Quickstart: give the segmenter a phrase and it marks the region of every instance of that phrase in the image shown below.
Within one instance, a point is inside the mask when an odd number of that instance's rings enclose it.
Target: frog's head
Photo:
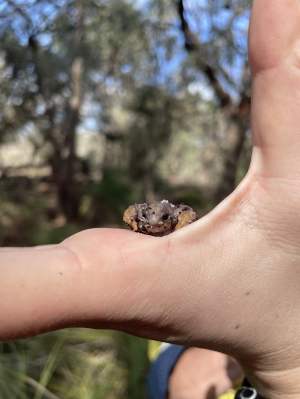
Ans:
[[[174,212],[176,207],[167,200],[165,200],[158,202],[153,202],[148,204],[144,204],[140,209],[138,213],[138,219],[142,222],[143,227],[147,234],[156,235],[160,236],[161,235],[167,234],[173,231],[177,221],[177,219]]]

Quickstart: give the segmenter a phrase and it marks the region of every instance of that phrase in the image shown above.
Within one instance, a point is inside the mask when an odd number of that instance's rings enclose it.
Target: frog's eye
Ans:
[[[166,221],[169,217],[169,214],[166,213],[162,215],[162,220]]]

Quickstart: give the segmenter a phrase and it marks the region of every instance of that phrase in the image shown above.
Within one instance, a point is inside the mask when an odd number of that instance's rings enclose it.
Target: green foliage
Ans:
[[[68,223],[61,226],[55,227],[48,223],[43,223],[45,224],[35,226],[35,228],[32,232],[30,238],[32,245],[41,245],[56,244],[62,241],[66,238],[73,234],[77,233],[80,229],[79,225],[73,224]]]
[[[122,215],[125,208],[135,200],[135,190],[131,188],[128,178],[125,174],[124,170],[114,169],[104,169],[101,181],[91,183],[87,187],[82,206],[82,212],[92,225],[104,226],[111,225],[120,225],[122,220]]]
[[[119,348],[119,356],[128,371],[127,397],[131,399],[142,399],[146,397],[145,386],[146,374],[148,370],[149,366],[148,351],[148,341],[144,339],[140,338],[133,337],[129,335],[125,334],[119,334],[118,338]]]
[[[95,399],[114,399],[125,397],[126,377],[126,372],[117,358],[114,334],[83,329],[67,330],[57,333],[45,334],[35,338],[23,340],[12,343],[2,344],[0,350],[0,396],[4,399],[84,399],[88,398]]]
[[[27,178],[17,178],[15,179],[3,179],[0,182],[0,201],[1,205],[0,212],[0,239],[1,245],[30,245],[32,242],[33,235],[35,235],[37,227],[43,225],[45,218],[45,214],[47,203],[41,196],[37,197],[34,183]]]

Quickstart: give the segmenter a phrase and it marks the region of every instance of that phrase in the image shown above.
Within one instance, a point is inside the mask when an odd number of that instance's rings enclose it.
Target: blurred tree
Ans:
[[[157,178],[159,161],[168,150],[168,145],[173,129],[174,115],[178,107],[178,101],[162,89],[157,87],[148,85],[138,89],[134,97],[134,101],[131,105],[131,109],[135,116],[130,127],[129,142],[129,175],[133,182],[137,183],[141,186],[142,190],[140,197],[150,201],[155,199],[155,181]]]
[[[245,43],[250,0],[243,0],[207,1],[201,4],[191,1],[177,0],[177,9],[181,30],[184,36],[184,43],[186,51],[191,55],[191,64],[204,76],[206,85],[211,89],[213,97],[221,111],[226,122],[226,143],[223,147],[223,153],[224,163],[219,185],[216,190],[215,201],[219,202],[232,192],[236,184],[236,179],[238,171],[238,163],[242,152],[247,130],[249,126],[250,96],[250,78],[246,55],[247,47]]]
[[[130,1],[119,1],[57,0],[50,3],[45,0],[39,2],[10,0],[5,2],[1,16],[2,59],[1,100],[4,105],[0,118],[2,137],[8,133],[26,127],[39,133],[34,142],[37,151],[44,152],[46,160],[50,164],[60,206],[69,221],[78,219],[82,193],[82,185],[89,176],[89,168],[83,177],[80,173],[88,163],[78,157],[76,152],[78,131],[94,111],[94,127],[104,133],[108,143],[106,160],[123,159],[123,166],[128,160],[130,174],[147,199],[155,196],[154,182],[159,160],[166,149],[174,128],[171,115],[179,115],[178,100],[188,98],[190,88],[198,82],[198,89],[204,93],[211,93],[210,101],[220,110],[218,117],[223,121],[215,138],[220,144],[224,161],[215,200],[220,200],[231,191],[235,183],[238,164],[248,125],[249,101],[249,80],[245,55],[246,45],[240,34],[245,36],[248,1],[244,0],[227,2],[219,1],[200,3],[177,1],[177,13],[171,1],[147,0],[137,7]],[[181,50],[179,25],[184,36],[185,48],[191,56],[187,59]],[[123,139],[128,135],[126,155]],[[199,134],[205,134],[199,122]],[[119,145],[119,153],[113,151]],[[183,128],[178,125],[175,131]]]
[[[40,135],[35,141],[36,151],[45,151],[45,157],[48,161],[52,172],[52,177],[56,185],[59,203],[68,220],[75,219],[78,215],[79,197],[76,190],[77,186],[75,180],[75,167],[78,162],[75,151],[76,141],[76,132],[80,119],[80,113],[83,97],[82,87],[83,61],[82,49],[84,25],[84,15],[83,2],[79,0],[73,3],[72,20],[73,28],[69,36],[69,43],[65,43],[65,47],[69,45],[68,54],[63,54],[57,51],[58,41],[55,36],[59,37],[64,32],[55,32],[56,17],[46,17],[47,2],[42,3],[45,10],[45,15],[41,15],[32,7],[41,7],[40,3],[25,2],[21,3],[11,0],[6,3],[8,10],[7,29],[2,32],[3,40],[2,48],[4,53],[8,71],[11,71],[11,89],[9,106],[20,129],[30,125],[31,130],[37,130]],[[15,25],[8,19],[11,14],[17,16]],[[1,130],[6,130],[7,124],[3,123]],[[65,3],[65,7],[71,8],[71,4]]]
[[[46,159],[51,167],[52,179],[56,186],[58,202],[68,221],[78,220],[82,189],[78,173],[83,165],[76,152],[78,130],[83,119],[83,105],[96,106],[98,113],[97,128],[102,130],[109,125],[108,111],[112,95],[116,96],[118,91],[131,85],[131,71],[140,68],[141,74],[146,73],[150,63],[141,62],[141,56],[147,55],[146,40],[140,41],[144,37],[141,14],[125,1],[119,2],[72,0],[49,2],[45,1],[39,2],[9,0],[5,2],[4,10],[1,16],[3,23],[1,33],[4,69],[2,83],[7,96],[2,95],[3,103],[8,96],[9,101],[0,118],[2,132],[8,132],[9,127],[15,131],[29,126],[38,132],[38,139],[34,140],[38,151],[44,151]],[[12,15],[17,16],[17,24],[10,19]],[[50,7],[52,13],[51,18],[47,13]]]

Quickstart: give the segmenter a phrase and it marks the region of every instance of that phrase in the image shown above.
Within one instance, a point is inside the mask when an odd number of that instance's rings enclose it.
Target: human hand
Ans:
[[[113,306],[118,308],[120,321],[110,320],[121,328],[134,333],[164,340],[201,346],[226,352],[238,358],[261,393],[269,398],[297,398],[300,393],[300,345],[296,332],[300,330],[300,271],[299,267],[300,245],[300,137],[299,133],[300,77],[300,4],[298,0],[255,0],[253,8],[249,47],[253,76],[252,112],[253,156],[249,172],[235,192],[206,217],[179,232],[159,239],[132,235],[127,232],[109,232],[113,244],[106,243],[105,263],[111,267],[116,261],[122,268],[119,286],[124,302],[118,306],[118,298]],[[96,242],[82,251],[79,244],[84,236],[78,236],[66,242],[83,258],[97,246]],[[93,269],[103,264],[103,254],[95,255]],[[84,234],[102,234],[101,242],[106,240],[106,233],[93,232]],[[116,313],[109,306],[111,316]]]

